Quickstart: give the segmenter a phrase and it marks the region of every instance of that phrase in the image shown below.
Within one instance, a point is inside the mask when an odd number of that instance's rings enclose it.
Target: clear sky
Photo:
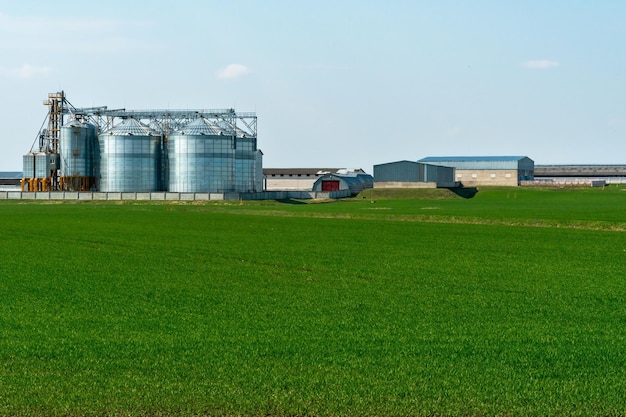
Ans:
[[[294,0],[62,1],[0,0],[0,171],[22,170],[22,155],[30,150],[48,110],[42,104],[49,92],[64,90],[70,102],[77,107],[105,106],[130,110],[161,109],[233,108],[258,114],[258,143],[264,154],[264,167],[335,167],[362,168],[371,173],[374,164],[433,156],[476,155],[525,155],[539,164],[626,164],[626,1],[620,0],[428,0],[332,0],[300,1]]]

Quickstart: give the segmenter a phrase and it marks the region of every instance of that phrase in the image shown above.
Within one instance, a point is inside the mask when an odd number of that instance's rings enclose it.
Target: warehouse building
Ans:
[[[305,191],[310,191],[317,180],[322,176],[326,174],[339,172],[340,168],[263,168],[263,174],[265,185],[265,190],[272,191],[288,191],[292,190]]]
[[[404,160],[400,161],[374,165],[374,188],[432,188],[455,187],[455,168],[451,167],[427,164],[413,161]]]
[[[336,191],[349,190],[351,195],[354,196],[365,189],[373,188],[373,177],[360,170],[354,170],[342,169],[335,173],[328,173],[323,175],[314,182],[312,189],[312,191],[319,192],[331,192]]]
[[[554,185],[558,186],[573,185],[621,184],[626,183],[626,165],[603,165],[586,164],[582,165],[535,165],[534,181],[525,183],[525,185]]]
[[[23,175],[21,171],[18,172],[14,171],[2,171],[0,174],[0,191],[12,191],[20,189],[21,179]]]
[[[504,186],[520,186],[522,181],[532,180],[534,177],[534,161],[525,156],[454,156],[450,157],[426,157],[417,162],[428,164],[451,167],[455,168],[455,180],[465,186],[477,186],[481,185]]]

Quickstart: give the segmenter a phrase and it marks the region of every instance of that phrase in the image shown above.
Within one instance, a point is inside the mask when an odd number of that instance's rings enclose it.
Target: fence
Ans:
[[[271,200],[294,199],[333,199],[350,197],[350,190],[343,190],[332,192],[292,191],[274,191],[251,193],[184,193],[162,192],[76,192],[58,191],[36,192],[6,191],[0,191],[0,200],[57,200],[80,201],[161,201],[208,201],[231,200]]]

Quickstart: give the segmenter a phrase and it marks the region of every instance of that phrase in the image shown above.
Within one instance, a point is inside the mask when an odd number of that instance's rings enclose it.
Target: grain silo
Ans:
[[[28,191],[32,192],[39,191],[50,191],[53,186],[52,180],[54,173],[58,168],[58,159],[56,154],[44,151],[30,152],[23,156],[23,168],[22,191]]]
[[[86,122],[74,119],[61,127],[59,141],[60,171],[60,188],[64,190],[77,191],[87,191],[95,187],[94,161],[96,154],[98,144],[96,126]]]
[[[255,113],[238,113],[234,109],[162,110],[141,110],[109,109],[105,106],[85,108],[73,107],[62,91],[50,94],[44,103],[48,108],[48,114],[30,150],[23,159],[22,191],[95,191],[121,193],[146,193],[157,191],[215,193],[261,191],[263,182],[262,169],[262,153],[257,147],[257,118]]]
[[[35,168],[36,178],[46,178],[50,177],[52,172],[58,168],[58,160],[56,155],[48,152],[39,152],[35,154]]]
[[[169,164],[168,192],[230,192],[235,190],[234,181],[235,137],[217,126],[205,118],[199,117],[173,133],[168,137],[167,149]]]
[[[160,185],[161,145],[161,136],[142,123],[132,118],[127,119],[98,136],[100,152],[100,177],[99,190],[103,192],[148,192],[159,191]]]
[[[236,137],[235,165],[236,191],[241,192],[251,192],[256,191],[255,180],[255,176],[256,172],[255,168],[256,162],[256,147],[257,143],[256,138],[247,136],[244,134]]]
[[[257,153],[257,138],[237,127],[225,121],[221,120],[214,123],[219,127],[225,135],[233,136],[235,140],[235,153],[234,170],[235,192],[250,192],[259,191],[263,188],[258,188],[255,181],[256,177]]]

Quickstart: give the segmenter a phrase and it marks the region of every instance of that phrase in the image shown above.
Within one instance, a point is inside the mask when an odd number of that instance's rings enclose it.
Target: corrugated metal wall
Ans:
[[[377,165],[374,165],[374,180],[377,182],[419,182],[421,177],[420,174],[420,163],[409,161],[397,161],[399,162],[394,162]]]
[[[263,154],[261,150],[257,149],[255,153],[255,190],[258,192],[263,190]]]
[[[248,137],[236,137],[235,164],[235,191],[240,192],[250,192],[255,191],[255,181],[256,173],[255,169],[256,161],[256,138]]]
[[[409,161],[399,161],[374,166],[374,180],[377,182],[423,182],[450,183],[454,182],[454,168],[445,166],[432,165]]]
[[[94,154],[98,145],[98,140],[95,125],[74,120],[60,128],[59,147],[61,176],[79,176],[94,177],[94,162],[95,158]]]
[[[150,192],[159,190],[160,169],[160,138],[156,136],[127,136],[104,134],[99,136],[101,157],[100,161],[101,166],[100,173],[101,177],[99,191],[108,192]]]
[[[521,171],[526,171],[526,172],[530,171],[534,171],[534,161],[529,158],[526,157],[518,161],[518,169]]]
[[[423,167],[424,174],[421,181],[426,182],[451,183],[455,181],[454,176],[454,168],[450,167],[424,164],[420,164],[421,167]]]

